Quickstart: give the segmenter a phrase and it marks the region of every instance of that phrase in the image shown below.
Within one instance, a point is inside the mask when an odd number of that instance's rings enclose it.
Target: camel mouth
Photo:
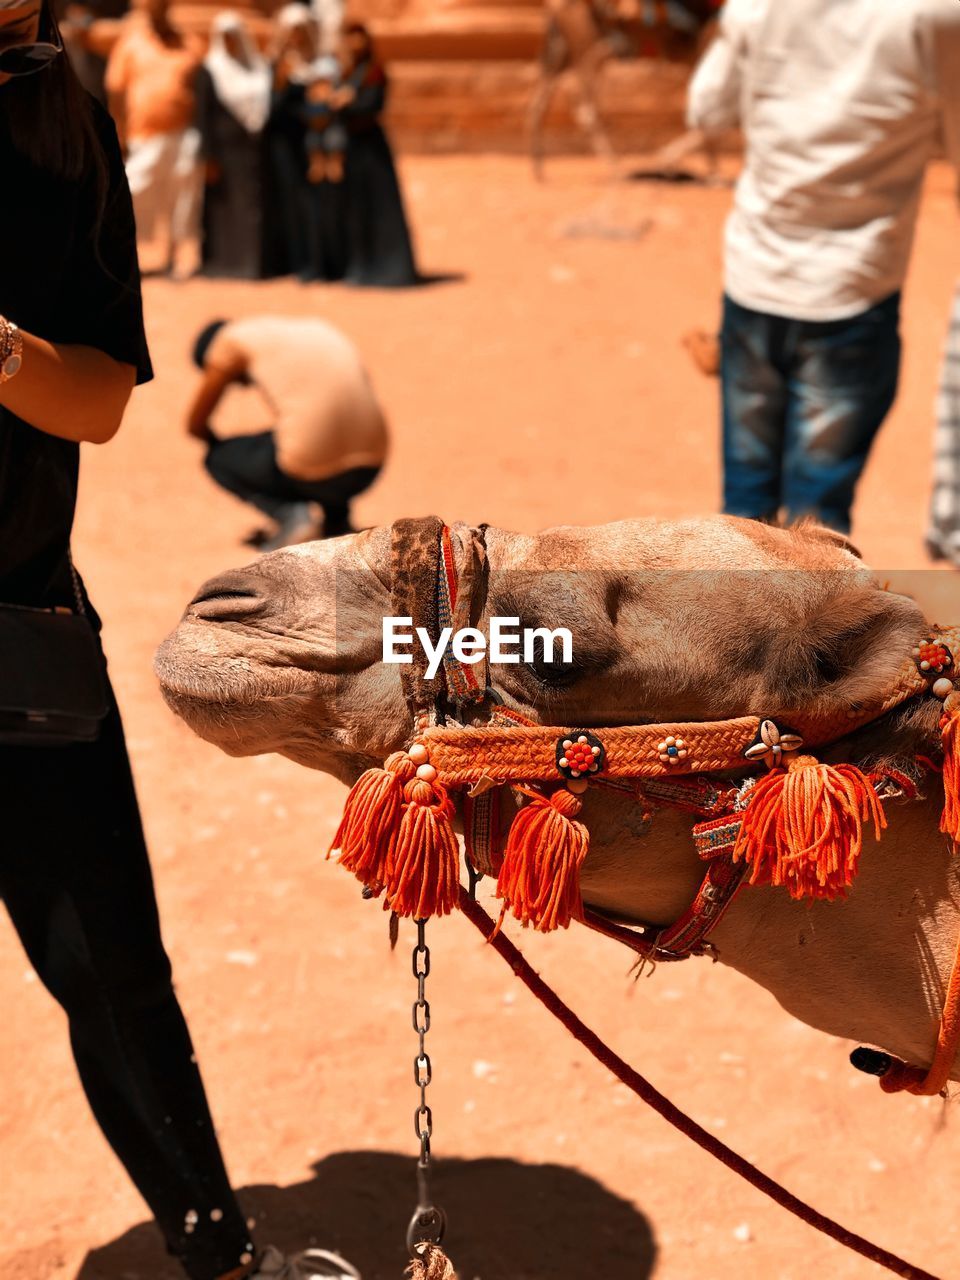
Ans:
[[[221,747],[230,754],[229,742],[238,737],[240,728],[247,721],[254,725],[259,715],[258,704],[255,700],[241,701],[225,698],[222,694],[214,695],[211,691],[190,689],[162,680],[160,684],[161,696],[167,706],[189,729],[200,737]]]
[[[208,684],[201,683],[193,673],[189,680],[184,680],[176,669],[171,670],[158,654],[155,668],[162,696],[171,708],[186,719],[190,710],[201,711],[208,715],[219,711],[225,716],[257,711],[267,704],[289,698],[307,697],[312,691],[308,676],[304,672],[295,677],[290,673],[277,674],[273,681],[265,685],[263,680],[243,679],[226,682],[220,677]]]
[[[193,679],[186,683],[158,657],[157,666],[161,695],[167,706],[194,734],[232,756],[240,757],[271,751],[282,751],[287,738],[290,720],[303,714],[290,704],[299,704],[306,694],[304,687],[292,688],[289,680],[284,681],[279,689],[234,685],[226,689],[220,684],[205,686]]]
[[[218,712],[225,716],[254,710],[281,698],[309,696],[315,690],[315,674],[293,667],[276,668],[259,667],[255,670],[248,658],[238,653],[225,660],[222,655],[200,652],[192,642],[195,633],[189,625],[186,629],[182,626],[165,639],[155,654],[154,669],[163,698],[176,713],[190,723],[192,713],[207,716]]]
[[[173,688],[161,682],[161,694],[167,706],[192,733],[230,756],[241,757],[279,749],[279,742],[265,739],[263,734],[262,711],[255,703],[241,704],[229,703]]]

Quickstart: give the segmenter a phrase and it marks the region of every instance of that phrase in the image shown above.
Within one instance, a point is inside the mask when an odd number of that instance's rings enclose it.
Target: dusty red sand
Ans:
[[[383,914],[322,858],[343,795],[337,783],[274,758],[231,761],[192,737],[162,706],[150,668],[152,652],[202,578],[250,558],[238,542],[252,517],[207,481],[180,424],[192,380],[185,353],[191,332],[211,315],[269,310],[327,314],[361,343],[392,419],[396,445],[388,472],[358,509],[365,522],[430,511],[517,527],[712,510],[717,492],[715,387],[693,372],[678,338],[716,315],[723,191],[601,186],[591,162],[556,161],[547,187],[534,188],[521,161],[477,158],[409,161],[404,172],[425,266],[465,274],[462,282],[397,296],[316,287],[150,283],[146,302],[158,381],[138,394],[119,440],[87,455],[76,551],[100,608],[138,776],[169,945],[230,1166],[263,1238],[291,1248],[315,1236],[353,1255],[369,1280],[399,1277],[413,1190],[409,930],[391,959]],[[551,1024],[462,920],[433,928],[433,1103],[452,1253],[465,1280],[642,1280],[652,1266],[662,1280],[874,1276],[874,1269],[785,1216],[650,1115]],[[631,984],[620,949],[579,932],[525,943],[530,956],[612,1044],[707,1126],[824,1210],[942,1276],[959,1275],[955,1119],[937,1102],[887,1099],[846,1065],[847,1048],[792,1021],[763,991],[723,968],[696,961]],[[0,1005],[5,1011],[0,1108],[3,1175],[0,1274],[4,1280],[167,1280],[175,1275],[141,1204],[91,1121],[73,1074],[63,1023],[6,925],[0,933]],[[960,268],[960,237],[946,173],[932,180],[907,300],[905,389],[863,489],[856,535],[876,566],[920,565],[935,371],[951,285]],[[238,396],[228,415],[238,423],[259,421],[256,403]]]

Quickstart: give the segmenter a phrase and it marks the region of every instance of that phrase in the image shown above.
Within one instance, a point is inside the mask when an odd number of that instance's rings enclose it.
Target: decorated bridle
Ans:
[[[414,719],[412,742],[358,779],[349,794],[331,851],[390,912],[420,920],[451,913],[459,900],[460,852],[453,824],[460,804],[467,861],[473,875],[495,875],[503,912],[542,932],[566,927],[575,920],[627,944],[645,961],[674,961],[712,952],[709,936],[743,884],[784,886],[796,900],[842,898],[855,878],[865,834],[885,829],[884,799],[917,794],[911,779],[890,769],[867,773],[851,763],[825,764],[810,752],[838,741],[913,698],[932,695],[942,701],[941,732],[945,802],[940,829],[960,843],[960,693],[955,688],[952,649],[960,640],[960,628],[920,638],[891,687],[877,703],[827,715],[791,714],[789,727],[763,715],[717,721],[601,728],[537,725],[504,704],[489,684],[486,663],[464,664],[447,650],[437,676],[428,680],[425,655],[400,668],[405,697]],[[583,905],[579,873],[589,848],[589,831],[578,819],[584,793],[593,785],[614,790],[646,807],[668,804],[697,817],[692,836],[706,873],[693,902],[672,926],[631,928]],[[444,626],[460,630],[476,623],[482,611],[487,584],[484,530],[458,527],[456,533],[435,517],[395,522],[391,534],[391,588],[394,614],[412,618],[436,640]],[[881,1055],[882,1085],[888,1092],[938,1093],[947,1082],[960,1030],[945,1037],[942,1026],[937,1055],[929,1072]],[[950,990],[960,1008],[960,966],[955,967]]]

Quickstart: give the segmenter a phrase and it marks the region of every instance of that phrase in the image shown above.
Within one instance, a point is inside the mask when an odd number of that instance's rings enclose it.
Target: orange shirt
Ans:
[[[106,76],[106,86],[109,94],[122,97],[125,105],[125,133],[130,140],[137,140],[184,130],[193,125],[195,113],[195,83],[197,71],[203,56],[203,42],[192,36],[179,36],[176,44],[168,44],[161,40],[148,22],[134,16],[125,26],[110,56]]]

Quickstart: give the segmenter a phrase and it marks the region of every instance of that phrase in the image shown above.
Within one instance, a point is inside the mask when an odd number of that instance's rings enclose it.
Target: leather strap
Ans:
[[[586,909],[583,921],[588,927],[628,946],[643,959],[654,963],[678,961],[710,953],[709,936],[730,906],[744,879],[746,867],[743,862],[735,864],[729,856],[723,855],[712,861],[692,903],[672,925],[657,929],[651,926],[632,927],[610,919],[600,911]]]
[[[464,525],[451,529],[435,516],[397,520],[391,528],[391,591],[393,615],[412,618],[413,626],[425,628],[434,647],[444,627],[450,627],[454,633],[477,623],[483,609],[482,583],[486,562],[483,528],[474,529]],[[427,679],[428,659],[421,643],[413,644],[412,663],[401,666],[401,680],[406,701],[410,707],[419,731],[432,721],[439,702],[445,699],[457,707],[484,702],[488,691],[488,669],[486,656],[477,664],[460,663],[448,645],[440,668],[432,679]]]
[[[449,626],[454,633],[476,625],[482,613],[482,594],[478,587],[484,580],[486,552],[482,529],[475,530],[466,526],[458,526],[455,530],[445,526],[442,530],[440,541],[440,560],[437,572],[437,591],[439,622],[441,627]],[[458,660],[452,648],[448,647],[443,658],[448,699],[459,708],[481,703],[487,698],[489,682],[489,666],[486,650],[477,663],[465,663]]]
[[[679,958],[691,955],[703,955],[708,949],[708,938],[731,904],[744,879],[747,868],[745,861],[735,863],[727,856],[721,856],[709,863],[707,873],[693,902],[675,923],[659,933],[654,941],[658,952],[671,954]]]
[[[395,616],[412,618],[414,627],[424,627],[435,644],[439,631],[436,589],[436,578],[443,524],[436,516],[397,520],[391,528],[391,585],[392,607]],[[412,663],[400,666],[401,681],[405,698],[419,728],[428,719],[437,697],[444,693],[444,680],[440,674],[432,680],[427,679],[428,658],[422,645],[414,643],[412,650]]]

